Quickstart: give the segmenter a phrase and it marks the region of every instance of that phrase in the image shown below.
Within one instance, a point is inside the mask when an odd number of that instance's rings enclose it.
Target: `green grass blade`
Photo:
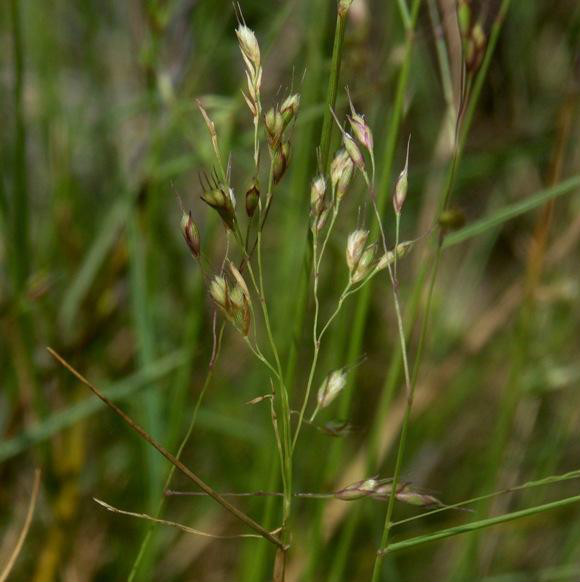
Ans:
[[[153,232],[140,227],[137,216],[133,216],[129,221],[128,240],[130,263],[130,274],[132,314],[137,340],[139,365],[144,368],[150,365],[154,358],[154,337],[152,305],[151,299],[149,269],[151,260],[146,260],[147,254],[151,255],[151,251],[146,239],[147,234],[153,237]],[[136,407],[143,420],[144,427],[155,439],[162,440],[164,436],[163,425],[163,402],[158,391],[154,390],[146,393]],[[149,509],[154,508],[162,481],[163,462],[155,450],[146,443],[143,443],[145,454],[145,467],[147,474],[147,485]],[[149,195],[155,196],[150,190]]]
[[[507,206],[493,213],[492,216],[481,219],[447,236],[444,242],[444,248],[451,247],[483,233],[490,229],[494,228],[522,215],[541,206],[550,200],[570,193],[574,190],[580,187],[580,174],[562,182],[554,187],[543,190],[523,200]]]
[[[392,552],[413,547],[446,538],[483,529],[504,523],[516,520],[573,504],[580,501],[580,495],[577,495],[553,502],[493,517],[480,520],[417,537],[405,540],[389,545],[387,549],[382,551]]]

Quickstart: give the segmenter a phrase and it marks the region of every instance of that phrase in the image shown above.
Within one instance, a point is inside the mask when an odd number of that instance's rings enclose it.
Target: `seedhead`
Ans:
[[[253,31],[244,24],[240,24],[236,30],[236,34],[239,42],[240,49],[246,64],[256,72],[260,69],[260,64],[261,58],[259,45]]]
[[[326,181],[323,175],[318,175],[313,181],[311,187],[311,216],[316,219],[320,217],[325,207],[325,203]]]
[[[240,287],[248,301],[251,301],[250,294],[248,287],[241,273],[237,268],[233,262],[229,261],[228,264],[231,273],[235,279],[239,287]]]
[[[235,286],[230,294],[231,310],[230,314],[230,319],[234,326],[245,336],[247,336],[249,332],[251,321],[251,313],[249,303],[243,289],[239,286]]]
[[[213,175],[209,177],[204,172],[199,175],[200,184],[203,190],[201,197],[203,201],[218,212],[225,226],[230,230],[234,230],[236,221],[235,208],[236,203],[234,194],[232,189],[226,185],[221,183],[214,169]]]
[[[281,140],[284,129],[284,121],[281,112],[276,108],[270,108],[266,113],[264,117],[264,121],[268,137],[268,143],[272,149],[276,149]]]
[[[276,151],[274,155],[274,164],[273,171],[274,183],[277,184],[280,182],[286,171],[289,163],[290,157],[290,145],[288,141],[284,141]]]
[[[187,213],[183,212],[181,223],[181,228],[184,239],[193,257],[197,259],[200,255],[200,236],[198,227],[193,220],[190,212]]]
[[[291,94],[283,102],[280,107],[280,113],[283,119],[283,125],[284,129],[296,118],[300,103],[300,94]]]
[[[246,337],[249,333],[251,322],[251,305],[249,296],[245,282],[242,286],[238,281],[233,289],[223,276],[215,276],[210,285],[210,295],[216,305],[228,320]]]
[[[321,232],[323,230],[327,220],[329,212],[329,208],[328,207],[324,207],[321,212],[316,222],[315,227],[317,233]]]
[[[375,478],[370,478],[368,479],[360,480],[350,484],[334,493],[335,497],[341,500],[350,501],[359,499],[371,496],[381,484],[384,480],[378,480]]]
[[[352,275],[357,268],[364,252],[369,233],[369,231],[359,229],[350,234],[347,241],[346,254],[346,260],[349,272]]]
[[[321,425],[316,427],[319,431],[329,436],[336,437],[343,437],[353,433],[357,431],[359,428],[347,420],[338,420],[330,420]]]
[[[252,219],[259,202],[260,194],[259,186],[257,178],[254,178],[252,184],[246,193],[245,198],[245,204],[247,216]]]
[[[239,45],[246,68],[247,88],[247,92],[241,91],[252,115],[254,124],[254,162],[257,169],[259,162],[258,126],[260,117],[262,110],[260,93],[262,76],[261,57],[259,45],[254,32],[247,27],[244,21],[239,5],[237,5],[238,28],[236,30]]]
[[[215,276],[210,285],[210,295],[213,300],[220,309],[225,312],[228,310],[229,300],[229,295],[228,288],[227,284],[225,280],[222,276]]]
[[[351,275],[351,279],[352,283],[357,283],[365,279],[370,274],[373,269],[373,264],[376,252],[376,245],[372,244],[365,249],[360,258],[354,271]]]
[[[371,129],[367,124],[363,116],[356,112],[349,93],[347,89],[347,94],[351,111],[351,115],[347,116],[354,135],[361,145],[363,145],[372,156],[373,153],[374,143]]]
[[[347,192],[351,182],[354,169],[354,163],[350,155],[346,149],[341,148],[336,154],[331,164],[330,171],[332,189],[338,199],[342,199]]]
[[[481,23],[477,22],[472,28],[470,37],[467,42],[466,49],[465,58],[467,70],[470,72],[474,72],[478,70],[481,65],[485,51],[487,40]]]
[[[393,479],[389,478],[378,479],[377,477],[373,477],[355,482],[334,493],[334,497],[346,501],[356,500],[366,497],[370,497],[379,501],[388,501],[392,494],[393,488]],[[424,492],[418,488],[414,487],[410,482],[398,482],[396,487],[395,498],[401,502],[413,505],[427,508],[440,507],[444,507],[443,503],[433,496]]]
[[[474,21],[470,0],[459,0],[457,10],[458,24],[463,46],[464,57],[466,70],[470,74],[475,73],[479,68],[483,59],[487,42],[486,36],[482,25],[480,21]]]
[[[360,150],[351,135],[345,132],[343,135],[343,143],[345,148],[353,162],[358,167],[360,171],[364,174],[366,172],[364,159]]]
[[[216,129],[215,124],[209,115],[199,99],[197,99],[196,103],[205,122],[211,139],[213,149],[217,159],[221,162],[221,154],[220,154],[218,138]]]
[[[437,498],[431,495],[416,489],[413,489],[410,484],[406,483],[403,488],[399,489],[396,495],[396,499],[401,502],[420,507],[429,508],[433,508],[444,507],[444,504]]]
[[[375,269],[378,271],[387,268],[387,266],[394,264],[396,258],[397,260],[405,256],[411,248],[414,242],[411,241],[398,244],[395,251],[388,251],[381,256],[376,265]]]
[[[319,409],[327,407],[346,386],[346,374],[342,368],[334,371],[326,377],[319,389],[317,397]]]
[[[376,269],[374,262],[376,251],[376,244],[371,244],[367,246],[369,231],[359,229],[352,232],[347,239],[346,254],[346,261],[349,272],[350,283],[355,284],[365,279],[372,271]]]
[[[408,185],[408,164],[409,158],[410,136],[409,136],[407,148],[405,165],[397,180],[393,197],[393,204],[394,210],[397,215],[400,215],[404,203],[407,195]]]

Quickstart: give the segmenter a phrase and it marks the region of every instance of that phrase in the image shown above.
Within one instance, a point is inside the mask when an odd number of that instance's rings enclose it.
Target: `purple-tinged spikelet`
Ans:
[[[198,227],[193,220],[190,212],[186,213],[184,211],[181,221],[181,228],[184,239],[193,257],[197,259],[200,255],[200,236]]]

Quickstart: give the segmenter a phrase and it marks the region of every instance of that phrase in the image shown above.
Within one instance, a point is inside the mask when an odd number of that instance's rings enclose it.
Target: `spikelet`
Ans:
[[[249,218],[252,218],[254,214],[259,202],[260,194],[259,186],[257,178],[255,178],[252,183],[250,187],[246,192],[245,197],[245,203],[246,213]]]
[[[226,280],[221,276],[215,276],[210,285],[209,292],[212,299],[219,308],[226,313],[228,312],[229,300],[229,289]]]
[[[339,499],[346,501],[357,500],[365,497],[369,497],[381,501],[388,501],[392,494],[393,488],[393,480],[389,478],[383,479],[373,477],[354,482],[335,492],[334,496]],[[433,496],[424,492],[420,489],[415,487],[409,482],[398,482],[395,497],[398,501],[409,504],[427,508],[446,507],[441,501]]]
[[[256,72],[260,69],[260,64],[261,58],[260,49],[254,32],[244,24],[240,24],[236,30],[236,35],[238,39],[240,49],[242,53],[245,62],[248,68]]]
[[[331,163],[330,173],[332,189],[338,200],[342,199],[347,192],[353,175],[354,167],[354,162],[346,149],[342,147],[336,154]]]
[[[280,142],[281,140],[284,129],[284,121],[281,112],[276,108],[270,108],[266,113],[264,117],[264,122],[268,138],[268,142],[271,148],[275,150]]]
[[[274,155],[274,162],[273,173],[274,183],[277,184],[280,182],[286,171],[290,160],[290,145],[288,141],[284,141],[276,151]]]
[[[352,232],[347,239],[346,256],[346,261],[350,274],[354,273],[360,261],[366,246],[367,238],[368,240],[369,231],[359,229]]]
[[[373,264],[376,252],[376,245],[373,244],[365,248],[354,270],[351,274],[351,283],[358,283],[367,277],[373,269]]]
[[[258,42],[253,31],[246,26],[240,11],[239,18],[240,22],[236,30],[239,46],[246,68],[247,92],[242,91],[243,96],[252,115],[256,134],[257,135],[259,121],[262,111],[260,94],[262,78],[261,54]],[[254,154],[254,161],[257,169],[259,161],[259,148],[256,140]]]
[[[181,223],[182,234],[187,245],[193,257],[197,259],[200,255],[200,236],[198,227],[193,220],[190,212],[187,213],[183,212]]]
[[[296,118],[298,111],[300,103],[300,94],[291,94],[284,100],[280,106],[280,113],[282,117],[283,121],[283,125],[284,129]]]
[[[326,181],[323,175],[318,175],[313,181],[311,187],[311,216],[315,219],[319,218],[324,209],[325,204]]]
[[[221,163],[221,156],[219,146],[217,131],[214,123],[208,114],[206,110],[199,99],[197,99],[196,103],[205,122],[209,132],[212,144],[213,149],[217,160]]]
[[[400,215],[404,203],[407,195],[408,185],[408,166],[409,156],[410,136],[409,136],[407,148],[405,165],[397,180],[393,197],[393,206],[396,214]]]
[[[251,322],[251,301],[247,287],[239,271],[230,262],[230,269],[236,280],[236,284],[232,287],[223,276],[215,276],[210,284],[209,292],[212,299],[216,305],[228,320],[246,337],[249,333]]]
[[[334,371],[326,377],[319,389],[317,397],[319,407],[324,408],[328,406],[346,386],[346,373],[341,369]]]
[[[379,271],[388,267],[387,266],[394,264],[395,260],[395,251],[388,251],[379,258],[374,270]],[[414,244],[411,240],[407,242],[399,243],[396,248],[396,258],[399,259],[405,256],[409,251]]]
[[[345,148],[353,162],[356,166],[363,174],[366,172],[364,159],[360,150],[351,135],[345,132],[343,135],[343,143]]]
[[[354,135],[361,145],[366,148],[369,154],[373,155],[374,143],[372,132],[365,120],[363,116],[357,113],[352,102],[350,94],[347,89],[347,94],[351,111],[351,115],[347,116]]]
[[[233,190],[228,186],[220,183],[216,175],[209,177],[204,174],[200,174],[200,183],[204,191],[201,196],[202,201],[203,201],[218,212],[225,226],[230,230],[234,230],[235,226],[236,218],[235,210],[236,202],[235,196]]]

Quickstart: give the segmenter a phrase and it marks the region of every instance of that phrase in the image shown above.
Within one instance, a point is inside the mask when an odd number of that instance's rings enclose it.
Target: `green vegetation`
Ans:
[[[43,2],[9,0],[0,5],[1,74],[0,220],[0,581],[55,582],[125,580],[280,582],[433,580],[455,582],[576,581],[580,575],[578,383],[579,379],[580,123],[580,8],[571,0],[549,2],[454,0],[304,0],[234,3],[217,0],[91,0]]]

